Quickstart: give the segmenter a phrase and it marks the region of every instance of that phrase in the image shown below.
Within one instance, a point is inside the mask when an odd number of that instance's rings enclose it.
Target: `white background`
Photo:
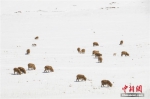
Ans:
[[[150,79],[149,50],[150,46],[149,39],[149,0],[99,0],[95,1],[91,0],[70,0],[66,1],[62,0],[61,1],[55,0],[48,1],[44,0],[27,0],[29,1],[21,0],[2,0],[1,3],[1,76],[1,99],[68,99],[86,99],[114,99],[129,98],[127,97],[120,97],[120,93],[125,93],[122,89],[124,85],[133,86],[142,85],[142,90],[145,95],[144,97],[134,98],[131,99],[149,99],[150,95]],[[98,64],[98,60],[91,55],[93,50],[99,50],[102,54],[103,62]],[[17,67],[21,66],[25,68],[27,73],[20,75],[14,75],[13,68]],[[111,81],[114,86],[101,88],[101,80],[106,79]],[[87,81],[76,82],[76,74],[83,74],[87,77]],[[48,73],[43,73],[45,65],[49,65],[54,68],[54,72]],[[36,70],[28,70],[27,63],[34,63],[36,66]],[[80,54],[76,51],[78,47],[83,48],[86,50],[85,54]],[[127,51],[130,55],[129,57],[121,56],[121,51]],[[99,42],[99,46],[93,47],[92,42]],[[27,49],[31,50],[30,55],[25,55]],[[124,41],[124,45],[119,45],[121,39]],[[37,47],[32,47],[33,42],[37,44]],[[39,36],[39,40],[34,40],[35,36]],[[117,53],[117,55],[113,57],[113,53]],[[125,91],[129,92],[129,88]],[[15,13],[19,11],[22,13]],[[109,8],[114,7],[116,8]]]

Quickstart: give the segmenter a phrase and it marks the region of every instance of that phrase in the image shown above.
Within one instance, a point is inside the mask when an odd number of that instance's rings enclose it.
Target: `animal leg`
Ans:
[[[77,81],[79,81],[78,77],[76,80]]]

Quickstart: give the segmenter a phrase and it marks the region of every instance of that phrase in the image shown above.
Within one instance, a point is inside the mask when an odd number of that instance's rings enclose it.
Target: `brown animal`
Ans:
[[[26,70],[22,67],[18,67],[18,68],[22,73],[26,74]]]
[[[77,50],[80,54],[80,48],[78,46]]]
[[[46,66],[43,68],[45,68],[44,72],[48,72],[46,71],[50,72],[48,71],[54,72],[53,68],[51,67],[53,66]]]
[[[30,54],[30,49],[27,49],[26,53],[27,52],[26,54]]]
[[[112,87],[112,83],[108,80],[102,80],[101,83],[101,88],[103,85],[103,88],[105,84],[106,85],[110,87]]]
[[[76,77],[76,81],[80,81],[78,80],[82,79],[82,82],[83,80],[86,81],[86,77],[84,75],[80,74],[79,73]]]
[[[98,56],[98,62],[102,63],[102,59],[103,60],[101,56]]]
[[[126,55],[124,56],[129,56],[129,53],[125,51],[122,51],[121,54],[121,56]]]
[[[95,52],[95,58],[99,56],[102,56],[102,53],[101,55],[98,51],[96,54]]]
[[[32,46],[36,46],[36,44],[32,44]]]
[[[28,71],[29,69],[30,68],[35,70],[36,68],[34,64],[33,63],[29,63],[28,66]]]
[[[116,53],[114,53],[113,56],[116,56]]]
[[[97,50],[93,50],[92,55],[95,55],[95,53],[99,53],[99,51]]]
[[[85,53],[85,49],[83,49],[79,52],[83,54]]]
[[[93,42],[93,46],[99,46],[98,42]]]
[[[14,75],[16,71],[17,73],[17,74],[21,75],[21,73],[20,69],[16,68],[12,69],[14,70]]]
[[[35,39],[39,39],[38,35],[37,37],[36,35]]]
[[[123,44],[123,40],[121,40],[119,45],[122,45]]]

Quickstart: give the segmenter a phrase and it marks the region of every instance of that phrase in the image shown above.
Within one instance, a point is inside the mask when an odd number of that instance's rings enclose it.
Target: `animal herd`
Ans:
[[[99,52],[99,50],[93,50],[92,53],[92,55],[95,55],[95,58],[98,58],[98,62],[102,63],[103,59],[102,57],[102,53]],[[26,74],[26,71],[23,67],[20,67],[12,69],[14,70],[14,74],[18,73],[17,74],[17,75]],[[77,82],[81,81],[85,81],[88,79],[82,74],[78,74],[76,77],[76,81],[79,81]],[[101,83],[101,87],[105,87],[103,86],[106,85],[110,87],[112,87],[112,83],[108,80],[102,80]],[[54,70],[52,66],[46,65],[44,68],[44,72],[54,72]],[[36,70],[36,68],[35,64],[31,63],[28,63],[28,70]],[[85,49],[81,49],[79,46],[77,49],[78,53],[83,54],[85,53]],[[121,54],[121,56],[126,55],[124,56],[129,56],[129,53],[125,51],[122,51]],[[95,46],[99,46],[98,42],[93,42],[93,48]],[[27,49],[26,51],[26,55],[30,54],[31,50],[30,52],[30,49]],[[121,40],[119,45],[123,45],[123,40]],[[40,38],[38,36],[37,35],[34,39],[36,40]],[[32,44],[32,46],[36,46],[36,44]],[[116,56],[116,53],[114,53],[113,56]]]
[[[17,74],[21,75],[21,73],[27,74],[26,73],[26,72],[24,68],[23,67],[20,67],[12,69],[14,70],[14,75],[17,71]]]
[[[100,50],[93,50],[92,53],[92,55],[95,55],[95,58],[98,58],[98,62],[102,63],[103,60],[102,55],[99,51]],[[103,86],[106,85],[110,87],[112,87],[112,83],[108,80],[102,80],[101,83],[101,87],[105,87]],[[83,80],[86,81],[86,77],[84,75],[80,74],[79,73],[76,77],[76,81],[79,81],[81,78],[82,82]],[[79,54],[83,53],[82,54],[85,53],[85,49],[80,49],[80,47],[77,48],[78,53],[81,53]],[[121,54],[121,56],[126,55],[124,56],[129,56],[129,53],[126,51],[122,51]],[[99,46],[99,43],[97,42],[93,42],[93,48],[95,46]],[[123,45],[123,40],[121,40],[119,45]],[[116,56],[116,53],[114,53],[113,56]]]
[[[26,55],[30,54],[30,49],[27,49],[26,51]],[[38,46],[34,43],[34,44],[31,45],[34,47]],[[38,35],[37,37],[36,35],[35,40],[39,39]]]
[[[81,49],[78,47],[77,49],[78,53],[83,54],[85,53],[85,49]]]
[[[112,83],[108,80],[102,80],[101,83],[101,87],[105,87],[103,86],[106,85],[110,87],[112,87]],[[84,80],[85,82],[87,78],[83,75],[82,74],[78,74],[76,77],[76,81],[82,80],[83,81]]]
[[[22,67],[20,67],[12,69],[14,70],[14,74],[18,73],[16,74],[20,75],[23,73],[26,74],[26,70]],[[43,68],[45,69],[44,72],[54,72],[54,68],[53,70],[52,66],[48,66],[48,65]],[[36,70],[36,68],[35,64],[31,63],[29,63],[28,66],[28,70]]]
[[[102,55],[99,51],[100,50],[93,50],[92,53],[92,55],[95,55],[95,58],[98,58],[98,62],[102,63],[103,60]],[[84,54],[85,53],[85,49],[83,49],[81,50],[79,46],[77,49],[78,53],[80,53]],[[126,55],[124,56],[129,56],[129,53],[126,51],[122,51],[121,54],[121,56]],[[99,46],[98,42],[93,42],[93,48],[95,46]],[[119,45],[123,45],[123,40],[121,40]],[[116,53],[113,53],[113,56],[116,56]]]

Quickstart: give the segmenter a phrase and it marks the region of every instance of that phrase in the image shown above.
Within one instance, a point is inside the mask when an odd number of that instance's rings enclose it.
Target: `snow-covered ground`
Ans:
[[[129,98],[127,97],[120,97],[120,94],[125,92],[121,89],[126,85],[130,85],[135,87],[138,85],[142,85],[142,92],[146,96],[142,97],[138,97],[138,99],[150,99],[150,75],[149,52],[150,48],[149,37],[149,15],[150,13],[148,9],[149,5],[149,0],[100,0],[95,1],[91,0],[87,1],[83,0],[57,1],[53,0],[49,1],[36,1],[32,0],[28,1],[14,1],[1,1],[1,7],[2,11],[1,18],[1,87],[1,99],[78,99],[114,99]],[[102,54],[103,62],[98,64],[98,59],[91,55],[93,50],[99,50]],[[25,68],[27,73],[20,75],[14,75],[13,68],[17,67],[21,66]],[[102,79],[110,80],[114,86],[111,87],[101,87],[101,81]],[[83,74],[87,77],[87,81],[76,82],[76,74]],[[54,72],[48,73],[43,73],[45,65],[49,65],[54,68]],[[34,63],[36,66],[36,70],[28,70],[28,63]],[[86,50],[85,54],[80,54],[76,51],[78,47],[83,48]],[[121,56],[121,51],[127,51],[130,55],[129,57]],[[92,47],[93,42],[98,42],[99,46]],[[26,56],[26,50],[28,49],[32,50],[30,54]],[[121,39],[124,41],[124,45],[119,45]],[[32,47],[33,42],[38,45],[36,47]],[[37,36],[39,36],[38,40],[33,39]],[[117,53],[117,55],[113,57],[113,53]],[[132,97],[132,99],[137,99],[137,97]],[[129,92],[129,88],[125,91]]]

